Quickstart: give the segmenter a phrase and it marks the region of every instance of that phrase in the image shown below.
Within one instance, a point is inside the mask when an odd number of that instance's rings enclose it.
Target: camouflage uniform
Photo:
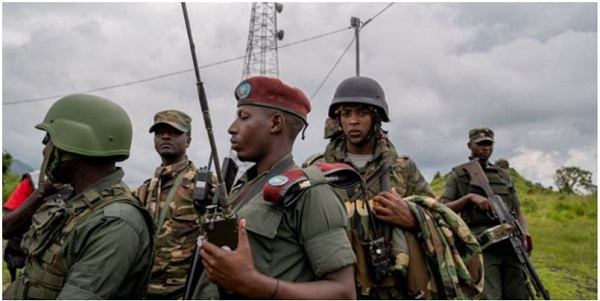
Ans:
[[[148,291],[148,298],[178,298],[182,296],[188,269],[191,262],[196,240],[199,234],[199,228],[192,198],[195,186],[194,179],[197,169],[191,161],[186,160],[174,165],[157,167],[153,179],[146,180],[138,190],[138,195],[153,218],[156,226],[168,195],[171,189],[177,190],[170,202],[168,211],[161,228],[157,229],[156,248],[156,254]],[[172,188],[179,174],[183,177],[179,186]],[[160,195],[159,199],[157,207],[157,195]]]
[[[411,195],[419,195],[435,197],[433,192],[413,161],[408,156],[399,156],[391,141],[381,131],[378,135],[377,143],[375,147],[373,159],[368,162],[364,167],[358,168],[347,158],[346,145],[346,140],[343,135],[335,139],[328,144],[324,153],[320,156],[316,156],[304,163],[304,167],[318,162],[337,163],[346,163],[353,167],[362,175],[364,179],[368,179],[377,173],[383,167],[385,162],[392,162],[389,168],[389,185],[396,188],[397,192],[403,197]],[[355,247],[358,262],[357,275],[357,297],[362,298],[394,298],[399,299],[408,297],[406,290],[398,290],[396,285],[398,281],[390,277],[379,283],[369,277],[365,277],[363,271],[367,266],[365,255],[361,256],[362,251]],[[408,253],[408,246],[404,232],[397,227],[392,230],[392,239],[395,243],[393,247],[396,259],[396,269],[405,273],[409,264]],[[353,192],[339,191],[345,202],[350,219],[351,231],[350,235],[357,235],[353,226],[354,222],[352,217],[354,213],[355,202],[361,216],[363,225],[368,225],[366,211],[362,210],[364,201],[359,199],[354,202],[350,202],[353,195],[360,192],[358,186]],[[372,198],[384,190],[381,177],[368,187],[367,197],[372,205]]]
[[[147,180],[138,189],[138,195],[154,220],[157,229],[156,246],[156,253],[148,290],[148,299],[178,299],[183,297],[186,278],[189,267],[192,263],[196,240],[200,232],[198,216],[193,201],[193,195],[195,188],[195,177],[198,169],[186,156],[183,161],[170,165],[162,165],[156,168],[152,178]],[[191,118],[182,112],[174,110],[166,110],[156,113],[150,132],[153,132],[156,125],[163,123],[168,125],[187,135],[191,129]],[[164,207],[168,201],[168,208]]]
[[[357,265],[355,270],[357,297],[371,299],[433,298],[446,299],[461,299],[476,297],[481,290],[482,284],[480,247],[468,228],[454,212],[437,202],[431,189],[414,162],[408,156],[399,156],[380,124],[389,121],[389,112],[383,89],[376,80],[362,76],[346,78],[338,85],[328,111],[328,118],[325,124],[325,138],[331,139],[323,155],[310,157],[305,166],[321,160],[331,163],[347,163],[361,174],[366,184],[366,196],[359,187],[340,192],[345,202],[351,226],[348,233],[357,257]],[[394,188],[406,202],[417,222],[415,233],[378,221],[371,212],[374,196]],[[371,113],[371,127],[368,133],[361,138],[361,142],[375,141],[372,156],[348,153],[346,148],[349,142],[344,131],[340,126],[345,120],[343,115],[355,110],[365,112],[364,108]],[[346,119],[346,122],[357,122],[358,119]]]

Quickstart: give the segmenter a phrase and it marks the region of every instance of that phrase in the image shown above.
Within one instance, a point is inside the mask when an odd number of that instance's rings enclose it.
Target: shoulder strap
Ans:
[[[175,194],[182,182],[184,177],[187,172],[188,171],[184,169],[179,173],[174,182],[169,192],[161,210],[160,215],[157,221],[156,222],[156,229],[159,233],[161,229],[167,214],[170,210],[170,203],[172,200]]]
[[[294,162],[292,158],[288,158],[276,167],[271,169],[266,176],[252,184],[238,195],[231,203],[231,208],[237,208],[238,206],[242,206],[255,196],[272,177],[281,173],[289,169],[294,166]]]
[[[370,176],[368,180],[366,181],[366,185],[365,189],[367,189],[373,185],[379,178],[383,176],[383,174],[387,172],[392,164],[392,162],[388,161],[387,160],[377,172]],[[384,189],[385,190],[388,190],[390,185],[389,182],[389,175],[388,173],[388,177],[385,177],[381,180],[383,181]],[[354,201],[358,199],[362,194],[360,193],[354,193],[352,199],[351,197],[350,201]],[[386,188],[387,185],[387,189]]]

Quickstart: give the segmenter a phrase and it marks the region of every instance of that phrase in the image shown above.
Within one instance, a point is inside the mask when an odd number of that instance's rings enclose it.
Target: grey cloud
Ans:
[[[597,20],[595,3],[396,3],[361,30],[361,74],[377,79],[386,90],[393,121],[385,125],[400,152],[412,157],[429,180],[437,170],[444,173],[468,157],[466,132],[472,127],[485,125],[493,128],[499,136],[494,158],[514,159],[511,165],[532,179],[550,185],[547,175],[562,164],[578,162],[596,175],[596,163],[597,119]],[[128,184],[136,186],[148,177],[159,162],[148,130],[155,112],[169,107],[188,111],[193,119],[193,139],[188,156],[199,165],[206,165],[210,151],[197,97],[190,53],[179,3],[3,3],[3,102],[65,94],[129,82],[175,72],[179,74],[93,93],[115,100],[128,111],[133,121],[134,137],[131,158],[123,163]],[[251,3],[187,3],[200,65],[207,65],[245,54]],[[286,32],[282,45],[348,27],[352,15],[365,21],[386,7],[388,3],[284,3],[284,10],[278,17],[278,27]],[[353,37],[353,30],[346,30],[336,34],[279,49],[280,78],[301,88],[311,98]],[[42,132],[33,129],[55,99],[14,105],[3,105],[3,148],[34,167],[40,164]],[[207,91],[220,158],[230,155],[227,128],[235,115],[234,88],[241,78],[243,61],[239,59],[202,69],[201,74]],[[294,154],[298,161],[324,149],[323,124],[331,98],[338,83],[355,73],[355,54],[353,45],[312,100],[313,105],[305,140],[298,140]]]

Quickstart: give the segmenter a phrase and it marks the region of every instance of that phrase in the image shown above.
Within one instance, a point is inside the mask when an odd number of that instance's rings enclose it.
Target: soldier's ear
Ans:
[[[281,132],[283,128],[283,126],[285,122],[285,118],[283,114],[278,112],[271,117],[271,131],[272,133]]]
[[[192,137],[191,139],[191,135],[186,135],[186,147],[189,147],[191,143]]]

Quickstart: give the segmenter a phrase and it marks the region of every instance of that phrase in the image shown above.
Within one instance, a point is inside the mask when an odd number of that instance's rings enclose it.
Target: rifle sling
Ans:
[[[470,177],[474,178],[481,177],[481,188],[485,193],[487,198],[491,198],[494,194],[492,189],[489,184],[489,180],[486,175],[477,159],[475,159],[465,164],[463,168],[466,170]]]
[[[186,169],[185,169],[180,172],[175,180],[173,185],[170,190],[168,194],[164,204],[160,212],[160,215],[158,220],[156,222],[157,232],[159,234],[167,214],[170,209],[170,203],[172,200],[176,191],[181,184],[183,178],[186,173]],[[159,200],[160,196],[157,196],[157,204]]]

